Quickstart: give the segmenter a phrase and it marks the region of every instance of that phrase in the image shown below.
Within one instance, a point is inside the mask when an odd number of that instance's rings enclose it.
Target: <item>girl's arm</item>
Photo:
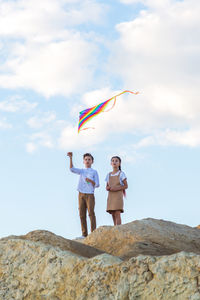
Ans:
[[[109,187],[108,181],[106,185],[106,190],[109,191],[111,190],[110,185]]]
[[[122,181],[124,185],[123,186],[121,185],[120,187],[116,188],[110,188],[110,191],[117,192],[117,191],[126,190],[128,187],[127,179],[125,179]]]

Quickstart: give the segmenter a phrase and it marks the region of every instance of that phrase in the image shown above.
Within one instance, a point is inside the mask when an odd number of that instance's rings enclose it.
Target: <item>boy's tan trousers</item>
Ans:
[[[91,232],[95,230],[96,228],[96,219],[94,211],[95,203],[95,199],[94,194],[87,194],[79,192],[79,213],[81,222],[82,234],[83,236],[87,236],[88,235],[87,224],[87,218],[86,214],[87,210],[90,218],[91,226]]]

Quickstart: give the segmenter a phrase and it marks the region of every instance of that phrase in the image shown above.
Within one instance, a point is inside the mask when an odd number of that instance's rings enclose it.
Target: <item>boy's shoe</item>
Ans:
[[[83,239],[87,237],[83,236],[79,236],[81,237],[76,237],[76,241],[78,239]]]

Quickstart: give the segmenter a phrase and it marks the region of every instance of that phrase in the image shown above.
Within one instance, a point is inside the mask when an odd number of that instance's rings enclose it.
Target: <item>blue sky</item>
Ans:
[[[110,170],[110,157],[116,154],[122,157],[122,168],[127,175],[129,187],[125,204],[125,212],[122,216],[123,223],[147,217],[169,220],[193,226],[199,225],[199,205],[200,189],[199,185],[200,107],[199,97],[200,75],[200,57],[199,53],[200,39],[199,0],[176,0],[127,0],[111,1],[77,0],[11,1],[0,0],[0,23],[0,144],[1,216],[0,237],[15,234],[24,234],[35,229],[45,229],[68,238],[73,238],[80,235],[80,229],[76,188],[79,177],[69,172],[66,151],[74,151],[74,165],[81,168],[83,152],[91,152],[95,158],[94,168],[99,171],[101,187],[96,190],[96,213],[98,226],[112,224],[111,218],[105,211],[106,205],[105,176]],[[118,98],[115,108],[107,114],[101,115],[90,122],[96,128],[77,134],[78,112],[105,100],[125,89],[140,91],[140,95],[124,95]]]

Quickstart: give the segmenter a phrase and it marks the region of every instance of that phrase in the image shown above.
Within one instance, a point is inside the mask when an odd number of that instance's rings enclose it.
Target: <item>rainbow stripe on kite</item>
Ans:
[[[139,93],[126,90],[119,94],[91,108],[86,109],[80,112],[79,115],[78,134],[81,130],[85,130],[90,128],[83,128],[85,125],[87,123],[94,117],[101,113],[102,112],[107,112],[111,110],[114,106],[116,102],[116,97],[128,92],[129,93],[135,94],[135,95]],[[114,98],[114,102],[111,108],[106,111],[105,110],[108,105]]]

